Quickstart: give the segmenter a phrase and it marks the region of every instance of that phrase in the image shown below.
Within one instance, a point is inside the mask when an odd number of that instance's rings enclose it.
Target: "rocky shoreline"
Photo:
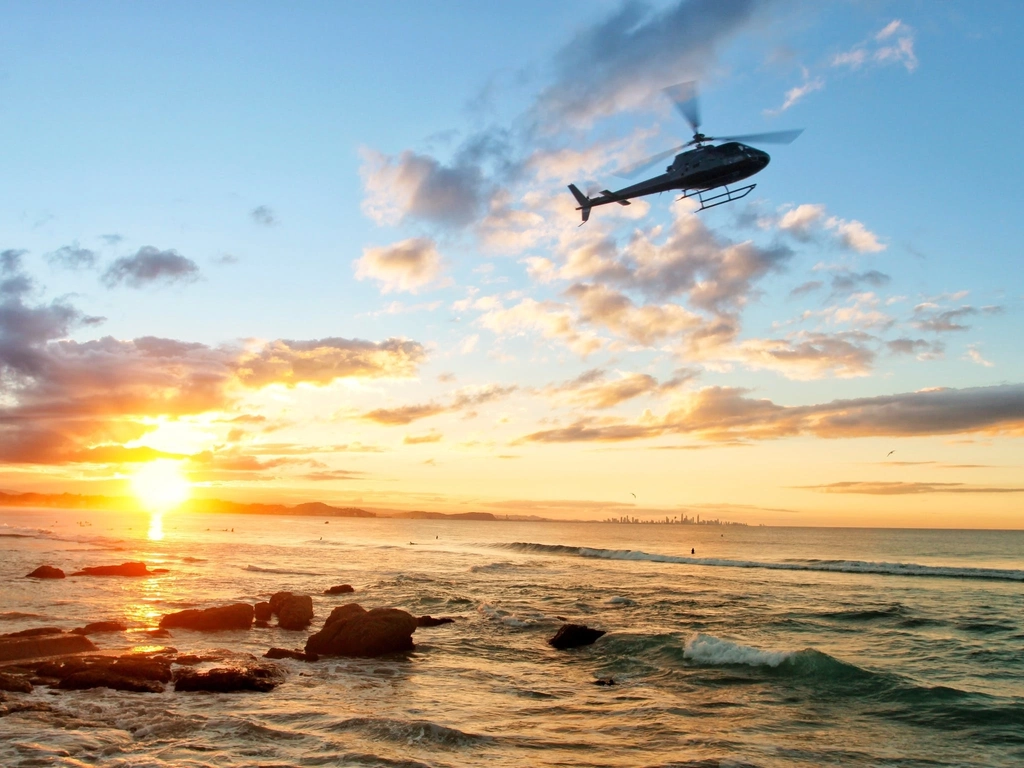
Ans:
[[[416,630],[454,624],[454,617],[415,616],[397,607],[366,608],[354,602],[334,607],[318,630],[308,635],[302,649],[270,647],[261,659],[251,654],[220,650],[199,654],[183,654],[169,646],[140,646],[126,653],[103,652],[89,637],[94,635],[124,632],[129,628],[119,621],[95,621],[69,631],[54,627],[37,627],[0,636],[0,717],[44,705],[37,702],[11,701],[5,694],[27,694],[42,685],[54,691],[106,688],[137,693],[159,693],[171,686],[177,692],[269,692],[285,680],[287,668],[273,661],[283,659],[314,663],[331,656],[368,658],[405,654],[416,649],[412,637]],[[163,615],[158,628],[142,631],[146,640],[173,639],[172,629],[208,633],[269,628],[275,616],[277,629],[307,633],[315,618],[312,596],[280,590],[257,604],[241,603],[189,609]],[[605,633],[577,624],[564,624],[547,643],[560,650],[591,644]],[[167,572],[161,569],[149,570],[144,563],[125,563],[120,565],[85,568],[70,576],[144,578]],[[61,570],[43,564],[25,578],[66,578]],[[349,585],[335,585],[322,591],[327,595],[347,595],[356,591]]]

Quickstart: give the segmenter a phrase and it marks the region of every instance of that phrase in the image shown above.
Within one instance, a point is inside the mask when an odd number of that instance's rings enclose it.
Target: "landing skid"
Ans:
[[[714,207],[746,197],[756,186],[756,183],[730,191],[728,186],[717,187],[707,190],[697,190],[685,192],[678,200],[690,198],[696,198],[701,204],[699,211],[705,210]],[[726,190],[710,196],[705,196],[711,192],[715,192],[721,189]]]

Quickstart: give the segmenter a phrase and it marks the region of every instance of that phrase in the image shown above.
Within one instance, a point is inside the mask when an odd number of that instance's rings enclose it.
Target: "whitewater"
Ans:
[[[156,520],[137,513],[0,509],[0,634],[46,625],[70,629],[90,621],[121,620],[129,630],[91,638],[104,650],[121,651],[154,643],[143,634],[169,612],[240,601],[255,603],[282,589],[314,596],[314,631],[333,607],[350,601],[457,619],[453,624],[416,630],[414,652],[378,659],[281,660],[287,680],[270,693],[127,693],[102,689],[3,695],[48,706],[0,717],[0,766],[438,766],[857,766],[1024,766],[1024,532],[869,530],[710,526],[323,518],[173,513]],[[262,655],[270,646],[301,648],[308,633],[271,628],[211,633],[177,630],[163,642],[182,652]],[[68,570],[139,560],[169,572],[149,578],[79,578],[42,582],[23,577],[41,563]],[[590,647],[557,652],[545,642],[565,622],[582,623],[608,632]],[[325,596],[324,589],[344,582],[356,588],[352,595]]]

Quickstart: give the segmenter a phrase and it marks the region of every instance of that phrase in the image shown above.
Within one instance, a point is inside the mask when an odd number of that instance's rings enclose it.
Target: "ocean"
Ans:
[[[50,705],[50,711],[23,711],[0,718],[0,766],[265,766],[663,766],[787,768],[793,766],[1024,766],[1024,532],[793,528],[594,523],[326,518],[174,513],[155,520],[140,514],[50,510],[0,510],[0,632],[119,618],[130,630],[91,637],[102,649],[126,649],[155,642],[141,634],[168,612],[240,601],[255,603],[280,590],[311,594],[315,607],[314,631],[333,607],[350,601],[457,619],[453,624],[415,631],[416,651],[395,658],[276,662],[287,669],[287,681],[267,694],[129,693],[101,689],[5,695]],[[308,633],[257,629],[204,633],[176,629],[167,643],[184,654],[220,648],[260,656],[271,646],[302,648]],[[84,577],[42,582],[22,577],[42,563],[65,569],[140,560],[169,572],[151,578]],[[608,631],[592,646],[559,652],[545,642],[567,620]],[[322,590],[346,582],[355,594],[328,597]]]

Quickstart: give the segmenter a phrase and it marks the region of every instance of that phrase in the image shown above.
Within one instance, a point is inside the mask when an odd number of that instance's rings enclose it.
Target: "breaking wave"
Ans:
[[[996,580],[1024,582],[1024,570],[953,566],[933,566],[910,563],[897,563],[848,560],[791,560],[783,562],[740,560],[679,556],[645,552],[638,550],[616,550],[523,542],[494,545],[523,552],[554,555],[563,555],[612,560],[641,561],[717,567],[752,568],[797,571],[813,571],[949,578]]]
[[[279,574],[286,575],[297,575],[318,576],[322,574],[312,572],[288,569],[269,568],[251,565],[247,565],[244,569],[245,570],[253,572]]]

